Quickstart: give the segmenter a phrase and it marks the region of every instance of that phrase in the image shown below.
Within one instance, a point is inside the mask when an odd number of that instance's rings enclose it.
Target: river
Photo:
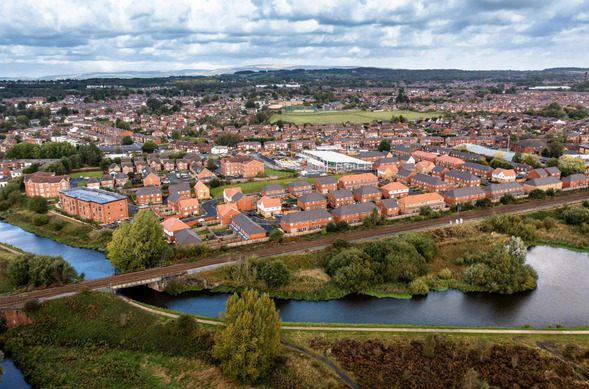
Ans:
[[[426,296],[409,299],[377,298],[359,295],[348,296],[343,299],[319,302],[288,300],[275,300],[283,321],[297,322],[354,323],[480,327],[512,327],[528,325],[535,327],[561,326],[589,326],[589,259],[586,253],[545,246],[537,246],[529,250],[527,260],[538,272],[539,277],[537,290],[511,295],[502,295],[483,293],[464,293],[456,290],[432,291]],[[218,294],[207,292],[189,292],[176,296],[160,293],[146,287],[137,287],[121,291],[124,295],[139,301],[177,311],[207,316],[216,317],[224,310],[225,303],[230,294]]]
[[[86,279],[95,279],[113,275],[114,271],[109,261],[106,259],[105,254],[95,250],[89,249],[76,248],[27,232],[16,226],[0,221],[0,242],[13,246],[24,251],[42,255],[61,256],[74,267],[79,274],[83,272]]]

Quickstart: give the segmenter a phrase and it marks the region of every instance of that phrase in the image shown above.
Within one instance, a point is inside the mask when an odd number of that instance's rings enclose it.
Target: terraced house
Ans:
[[[243,214],[239,213],[233,217],[231,222],[229,228],[244,241],[262,238],[266,237],[266,231],[259,225],[249,218]]]
[[[388,198],[380,201],[377,205],[380,209],[381,210],[381,214],[386,216],[389,217],[397,216],[399,213],[399,206],[397,200],[393,198]]]
[[[325,195],[332,191],[337,190],[338,188],[338,184],[335,178],[331,176],[327,177],[320,177],[316,179],[314,183],[314,187],[317,192]]]
[[[345,205],[351,204],[355,203],[352,191],[345,189],[341,189],[334,191],[330,192],[328,196],[328,202],[331,207],[336,208]]]
[[[480,178],[471,173],[466,171],[456,170],[450,170],[449,172],[445,173],[444,177],[444,181],[448,184],[457,186],[464,187],[480,186],[481,181]]]
[[[457,204],[467,202],[473,203],[477,200],[487,197],[486,192],[479,187],[474,186],[472,187],[464,187],[451,190],[443,193],[442,196],[447,204]]]
[[[347,205],[336,208],[331,211],[335,222],[345,221],[351,224],[359,223],[363,221],[366,216],[370,215],[373,209],[377,209],[380,214],[380,208],[373,203],[369,202],[370,203],[363,203]]]
[[[521,183],[515,182],[506,182],[508,183],[491,184],[483,188],[487,194],[487,197],[494,201],[499,201],[502,197],[508,193],[517,198],[526,194]]]
[[[380,201],[382,197],[381,191],[377,188],[373,186],[364,186],[353,191],[354,200],[360,203],[366,203],[372,201]]]
[[[589,187],[589,177],[583,174],[573,174],[562,178],[562,186],[564,190],[569,190],[585,188]]]
[[[316,192],[312,192],[301,196],[297,200],[297,204],[300,209],[304,211],[319,209],[326,209],[327,205],[327,201],[325,197]]]
[[[417,174],[411,178],[411,185],[412,185],[418,188],[432,192],[444,192],[447,188],[447,184],[443,181],[435,177],[422,174]]]
[[[392,182],[385,185],[380,188],[381,193],[383,194],[383,198],[400,198],[409,195],[409,188],[405,185],[399,182]]]
[[[122,220],[128,218],[128,206],[126,197],[107,191],[83,187],[72,188],[59,191],[59,207],[65,212],[70,215],[79,217],[86,220],[92,220],[102,224],[111,223],[117,220]]]
[[[550,177],[539,178],[533,179],[528,180],[523,183],[523,187],[526,193],[528,193],[536,189],[540,189],[545,191],[550,189],[557,190],[562,189],[562,182],[558,178],[550,176]]]
[[[338,181],[338,185],[340,189],[349,189],[351,190],[359,188],[363,186],[378,186],[378,178],[374,174],[370,173],[362,173],[364,174],[348,175],[340,177]]]
[[[139,205],[157,204],[161,204],[163,195],[159,187],[153,186],[147,186],[138,189],[136,193],[136,203]]]
[[[412,195],[404,197],[398,200],[399,210],[401,214],[418,214],[421,207],[429,207],[435,210],[442,210],[445,206],[444,198],[438,193],[428,193],[426,194]]]
[[[303,232],[322,229],[329,222],[333,220],[333,216],[328,212],[324,210],[313,210],[311,211],[307,211],[290,213],[284,216],[281,221],[281,228],[287,233],[292,233]]]
[[[482,178],[489,179],[492,177],[492,174],[494,170],[495,169],[489,166],[480,164],[473,162],[466,162],[462,167],[462,169]]]
[[[294,182],[293,182],[288,185],[288,191],[292,196],[297,197],[313,192],[313,188],[311,184],[308,182],[304,180],[299,180]]]
[[[261,194],[262,196],[266,196],[272,198],[284,198],[288,196],[287,190],[279,184],[273,183],[275,184],[268,184],[261,188]]]

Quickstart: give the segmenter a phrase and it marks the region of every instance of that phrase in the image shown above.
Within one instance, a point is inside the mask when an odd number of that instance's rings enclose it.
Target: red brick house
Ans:
[[[328,212],[324,210],[314,210],[308,211],[290,213],[284,216],[281,220],[281,228],[287,233],[305,232],[306,231],[318,230],[324,227],[328,222],[333,221],[333,216]]]
[[[161,223],[164,231],[164,235],[167,240],[172,243],[175,242],[175,236],[179,231],[189,229],[191,227],[177,218],[172,217],[167,219]]]
[[[378,186],[378,178],[374,174],[370,173],[365,173],[361,174],[351,175],[342,176],[338,181],[338,185],[340,189],[349,189],[351,190],[359,188],[363,186]]]
[[[320,177],[315,180],[314,185],[315,190],[320,193],[324,195],[328,194],[330,192],[338,189],[338,184],[335,178],[330,176],[331,177]]]
[[[79,217],[86,220],[93,220],[102,224],[111,223],[117,220],[123,220],[129,217],[128,212],[128,205],[126,197],[110,192],[98,189],[94,189],[83,187],[76,187],[78,188],[66,189],[59,191],[59,205],[60,209],[70,215]]]
[[[508,182],[506,183],[490,184],[483,188],[486,193],[488,198],[492,199],[494,201],[499,201],[501,197],[508,193],[517,198],[525,195],[525,192],[521,183],[515,182]]]
[[[466,171],[456,170],[451,170],[444,174],[444,181],[449,184],[457,186],[464,187],[480,186],[481,181],[480,178],[471,173]]]
[[[354,199],[352,191],[348,189],[339,189],[341,190],[331,191],[328,195],[328,202],[331,207],[336,208],[345,205],[354,204]]]
[[[411,178],[411,185],[415,186],[421,189],[426,190],[430,192],[442,192],[447,190],[447,184],[443,181],[436,177],[426,175],[422,174],[417,174]]]
[[[293,182],[288,185],[288,191],[291,195],[295,197],[299,197],[305,194],[313,192],[313,188],[311,184],[308,182],[304,180],[299,180],[294,182]]]
[[[398,200],[400,214],[415,214],[419,213],[420,208],[425,206],[430,208],[434,210],[440,210],[445,208],[445,204],[444,199],[439,193],[430,193],[415,195],[406,196]]]
[[[261,188],[261,194],[262,196],[266,196],[270,198],[282,198],[287,197],[287,190],[279,184],[268,184]]]
[[[229,224],[234,216],[240,213],[235,203],[232,203],[228,204],[221,204],[217,206],[217,218],[220,219],[223,224]]]
[[[181,197],[181,199],[177,202],[175,207],[177,214],[181,217],[185,217],[199,214],[199,202],[197,198],[187,198]]]
[[[473,203],[477,200],[487,197],[486,192],[477,186],[471,187],[466,187],[454,189],[441,194],[447,204],[455,204],[467,202],[471,202]]]
[[[399,212],[399,206],[397,200],[394,198],[386,198],[377,203],[377,205],[380,209],[381,210],[381,214],[386,216],[389,217],[398,216]]]
[[[409,195],[409,188],[405,185],[399,182],[392,182],[381,187],[380,190],[383,195],[383,198],[400,198]]]
[[[237,206],[238,210],[243,211],[251,211],[253,208],[253,200],[249,197],[240,192],[237,193],[232,196],[232,200]]]
[[[70,189],[69,175],[56,175],[50,172],[39,172],[24,175],[24,181],[25,189],[27,197],[40,196],[47,198],[59,197],[59,191],[62,190]]]
[[[297,200],[297,204],[300,209],[304,211],[319,209],[326,209],[327,205],[327,200],[323,196],[316,192],[312,192],[301,196]]]
[[[492,176],[492,180],[496,182],[503,183],[511,182],[515,182],[517,176],[514,170],[512,169],[507,169],[497,168],[493,171]]]
[[[180,184],[174,184],[169,186],[169,194],[177,193],[185,197],[190,198],[191,196],[191,189],[189,184],[187,183],[182,183]]]
[[[364,203],[373,201],[377,202],[382,199],[382,195],[381,191],[377,188],[373,186],[364,186],[353,191],[354,200],[360,203]]]
[[[460,169],[465,162],[461,159],[453,157],[447,155],[444,155],[437,157],[434,164],[444,166],[451,169]]]
[[[266,231],[258,224],[243,214],[239,213],[232,218],[229,228],[244,241],[263,238],[266,237]]]
[[[566,177],[561,178],[563,190],[564,189],[568,190],[585,188],[589,187],[589,176],[582,174],[573,174]]]
[[[414,171],[406,169],[400,169],[396,176],[396,181],[407,185],[411,184],[411,180],[417,173]]]
[[[482,178],[489,179],[490,179],[494,170],[495,169],[487,165],[484,165],[473,162],[466,162],[462,167],[462,169]]]
[[[255,177],[259,172],[264,173],[264,163],[253,159],[249,157],[245,156],[238,156],[234,157],[223,158],[221,161],[221,169],[222,173],[226,176],[241,176],[247,178],[251,177]]]
[[[143,178],[143,185],[146,186],[160,186],[161,184],[160,178],[155,174],[151,172],[148,175]]]
[[[136,203],[139,205],[158,204],[162,204],[162,194],[161,190],[157,187],[153,186],[143,187],[138,189],[136,195]]]
[[[362,203],[356,204],[346,205],[336,208],[331,211],[335,222],[345,221],[351,224],[358,223],[362,222],[365,217],[370,215],[373,209],[377,209],[380,215],[380,208],[373,203],[369,202],[370,203]]]

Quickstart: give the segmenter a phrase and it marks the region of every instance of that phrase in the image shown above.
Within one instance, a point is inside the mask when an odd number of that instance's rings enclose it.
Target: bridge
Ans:
[[[384,226],[374,229],[353,231],[329,237],[275,245],[250,252],[230,255],[221,255],[203,259],[197,262],[185,263],[117,275],[91,280],[86,280],[73,284],[41,290],[37,290],[0,297],[0,308],[21,307],[27,301],[31,299],[37,299],[41,301],[79,293],[83,289],[112,292],[121,289],[141,285],[147,285],[158,290],[164,290],[169,281],[189,276],[196,273],[236,263],[243,260],[248,256],[254,256],[259,259],[323,249],[328,247],[337,239],[343,239],[350,242],[357,242],[386,237],[405,232],[424,230],[447,226],[458,218],[468,221],[479,220],[489,217],[493,213],[526,213],[548,208],[570,204],[589,199],[589,193],[581,192],[543,200],[497,207],[490,209],[472,211],[458,215],[454,214],[435,219]]]

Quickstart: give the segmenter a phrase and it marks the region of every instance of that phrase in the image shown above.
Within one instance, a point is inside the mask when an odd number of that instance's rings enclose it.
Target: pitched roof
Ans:
[[[440,186],[446,185],[445,182],[436,177],[431,176],[419,173],[417,174],[411,178],[412,183],[416,181],[421,182],[423,182],[429,185]]]
[[[587,180],[589,180],[589,177],[583,174],[573,174],[562,178],[561,181],[572,182]]]
[[[471,169],[480,171],[485,172],[491,172],[494,170],[491,166],[479,164],[475,162],[467,162],[463,165],[461,166],[464,168],[471,168]]]
[[[230,199],[237,193],[241,193],[242,191],[241,187],[236,187],[232,188],[225,188],[223,192],[224,197],[230,198]]]
[[[321,185],[337,185],[337,182],[335,178],[336,177],[330,176],[326,177],[318,177],[315,182],[317,182]]]
[[[379,204],[383,204],[385,208],[389,209],[398,208],[398,203],[396,199],[392,198],[387,198],[389,199],[384,199],[379,202]]]
[[[361,214],[366,212],[370,213],[373,209],[377,208],[375,204],[371,202],[366,203],[362,203],[346,205],[338,207],[333,209],[331,213],[341,217],[356,214]]]
[[[69,176],[65,175],[54,175],[54,173],[48,172],[43,172],[39,171],[31,174],[25,174],[24,182],[45,183],[58,183],[64,180],[69,181]]]
[[[327,200],[323,197],[323,196],[316,192],[313,192],[306,194],[298,198],[298,201],[300,201],[304,203],[308,202],[325,201]]]
[[[185,223],[178,219],[174,217],[171,217],[162,222],[161,224],[164,229],[168,231],[173,232],[179,231],[185,229],[190,229],[190,227]]]
[[[305,222],[310,220],[329,219],[333,216],[328,212],[324,210],[309,210],[311,211],[306,211],[290,213],[284,216],[282,219],[286,224],[290,223]]]
[[[249,235],[257,234],[266,232],[261,226],[243,214],[240,213],[232,217],[232,223],[238,226],[244,232]]]
[[[228,204],[221,204],[217,206],[217,214],[223,216],[231,212],[235,213],[239,213],[239,211],[236,204],[234,203],[230,203]]]
[[[405,185],[399,182],[392,182],[390,183],[385,185],[380,188],[382,190],[388,191],[403,190],[408,190],[408,187]]]
[[[288,186],[291,188],[307,187],[311,187],[311,184],[308,182],[304,180],[300,180],[292,182]]]
[[[523,190],[523,186],[521,183],[517,182],[510,182],[506,183],[503,183],[491,184],[483,188],[483,190],[493,193],[494,192],[508,190]]]
[[[169,193],[179,192],[183,191],[187,191],[190,192],[190,185],[187,183],[182,183],[178,184],[174,184],[169,186]]]
[[[137,196],[146,195],[158,194],[162,194],[161,190],[156,186],[149,186],[145,187],[142,187],[137,190],[136,194]]]
[[[347,189],[341,189],[339,190],[338,190],[330,192],[330,196],[331,195],[336,199],[352,198],[353,196],[353,194],[351,190]]]
[[[262,191],[266,192],[277,191],[285,191],[286,189],[279,184],[275,183],[271,184],[268,184],[262,187],[261,190]]]
[[[457,178],[457,179],[469,181],[480,181],[480,178],[471,173],[467,171],[454,170],[450,170],[450,171],[445,173],[445,177]]]
[[[280,207],[281,203],[280,199],[276,198],[271,198],[267,196],[264,196],[259,199],[257,203],[258,207],[262,206],[263,208],[276,207]]]
[[[376,194],[380,195],[381,191],[377,188],[373,186],[363,186],[359,188],[358,188],[353,191],[354,194],[357,194],[361,196]]]
[[[179,203],[180,207],[188,207],[196,205],[198,208],[199,202],[198,198],[184,198],[186,197],[179,199]]]
[[[406,205],[416,203],[431,201],[443,201],[443,197],[438,193],[434,192],[432,193],[421,194],[415,195],[405,196],[398,200],[398,204],[402,204]]]
[[[474,186],[472,187],[466,187],[454,189],[443,193],[443,196],[453,198],[459,198],[467,196],[481,196],[485,194],[485,193],[480,187]]]
[[[524,182],[524,185],[537,186],[547,185],[551,185],[556,184],[561,182],[559,179],[553,176],[548,176],[550,177],[543,177],[534,179],[530,179]]]
[[[185,229],[178,231],[175,235],[175,237],[177,244],[184,246],[185,245],[193,244],[197,244],[202,242],[202,240],[195,231],[194,231],[190,229]]]
[[[346,182],[355,182],[361,180],[377,180],[377,178],[374,174],[370,173],[364,173],[360,174],[350,175],[343,176],[339,178],[339,181]]]

